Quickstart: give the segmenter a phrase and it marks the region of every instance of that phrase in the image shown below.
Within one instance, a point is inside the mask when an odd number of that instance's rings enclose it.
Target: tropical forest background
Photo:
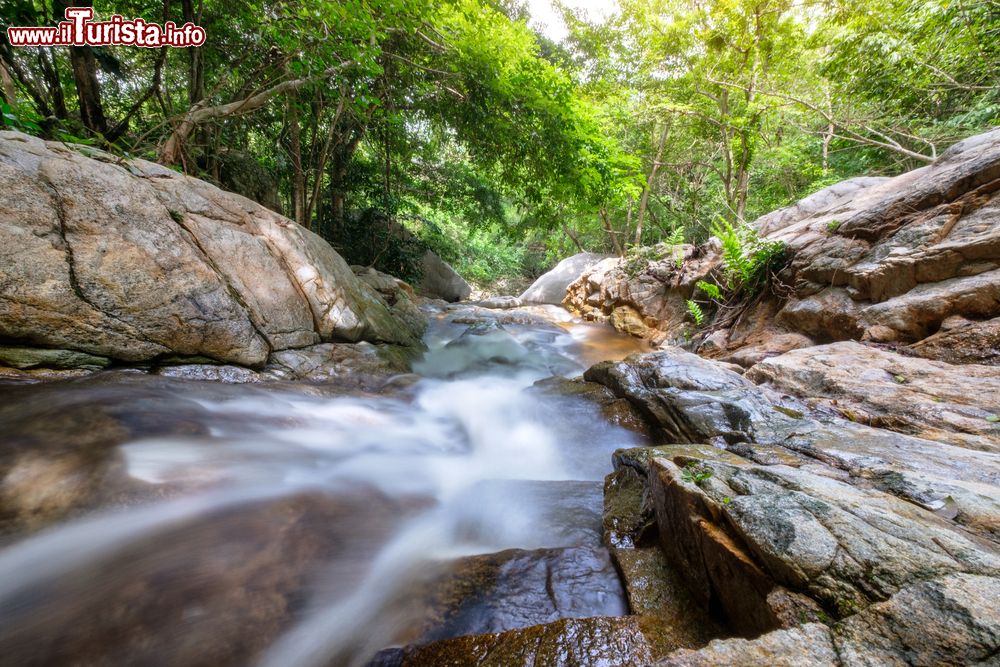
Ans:
[[[367,264],[411,280],[419,270],[416,258],[429,246],[477,284],[511,291],[561,258],[582,250],[651,257],[671,243],[700,241],[722,220],[736,226],[845,178],[861,175],[892,175],[929,163],[952,143],[1000,122],[1000,0],[621,0],[602,17],[556,3],[566,36],[554,41],[532,21],[528,5],[514,0],[279,0],[117,0],[110,2],[2,0],[0,27],[55,24],[68,5],[93,6],[99,18],[116,13],[157,23],[191,21],[207,29],[205,45],[188,49],[113,47],[14,48],[0,35],[1,125],[59,141],[90,145],[118,155],[148,158],[255,199],[325,237],[352,263]]]

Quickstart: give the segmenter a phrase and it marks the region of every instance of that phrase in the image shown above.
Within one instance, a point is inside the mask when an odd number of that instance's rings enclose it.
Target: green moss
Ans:
[[[62,369],[97,369],[104,368],[111,364],[111,360],[107,358],[73,350],[37,348],[16,346],[0,346],[0,365],[21,369],[43,368]]]
[[[797,419],[801,419],[804,417],[804,413],[793,409],[782,406],[773,406],[773,409],[787,416]]]

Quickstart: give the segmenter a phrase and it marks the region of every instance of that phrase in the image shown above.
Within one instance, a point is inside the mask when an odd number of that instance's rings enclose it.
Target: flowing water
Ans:
[[[428,352],[414,369],[419,378],[378,396],[317,385],[218,385],[116,371],[80,381],[0,389],[0,650],[0,664],[149,665],[366,665],[380,649],[461,634],[504,630],[568,617],[626,614],[621,586],[600,543],[601,484],[615,449],[638,444],[639,436],[606,422],[595,405],[536,381],[552,376],[572,377],[597,360],[623,357],[639,346],[605,327],[574,323],[558,309],[504,314],[502,327],[481,311],[457,309],[437,314],[427,334]]]

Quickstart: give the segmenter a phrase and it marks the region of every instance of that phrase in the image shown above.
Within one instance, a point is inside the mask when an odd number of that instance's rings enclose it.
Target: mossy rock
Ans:
[[[110,365],[111,360],[107,358],[72,350],[39,348],[16,346],[0,346],[0,366],[6,366],[19,369],[48,368],[59,369],[98,369],[105,368]]]

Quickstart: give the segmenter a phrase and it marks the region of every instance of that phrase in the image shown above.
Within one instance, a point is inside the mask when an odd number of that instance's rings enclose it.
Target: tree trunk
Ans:
[[[317,217],[319,219],[323,177],[330,154],[335,130],[339,122],[344,107],[345,99],[342,93],[333,117],[330,123],[325,141],[317,160],[312,193],[306,203],[306,218],[311,222],[313,209],[315,208]],[[313,135],[313,144],[318,133],[318,122]]]
[[[45,94],[38,86],[27,70],[22,67],[11,51],[11,47],[4,43],[0,43],[0,60],[11,75],[19,81],[33,101],[38,112],[43,116],[50,116],[51,112],[48,100]]]
[[[634,243],[640,246],[643,230],[645,214],[647,209],[650,193],[654,184],[664,149],[666,141],[669,135],[670,128],[670,124],[666,123],[660,135],[655,156],[647,180],[646,185],[642,193],[639,205]]]
[[[69,46],[70,61],[79,102],[80,116],[85,127],[91,131],[102,136],[107,133],[107,122],[105,117],[101,99],[100,85],[97,76],[97,64],[92,48],[88,46]],[[65,8],[70,6],[81,7],[93,7],[93,0],[54,0],[53,5],[53,12],[57,20],[62,20]]]
[[[612,227],[608,215],[607,209],[601,208],[599,214],[603,228],[610,238],[615,252],[620,257],[624,256],[624,252],[616,231]]]
[[[6,103],[13,108],[17,106],[17,102],[16,87],[14,81],[5,65],[0,61],[0,88],[2,88],[3,96]]]
[[[302,164],[299,115],[294,98],[290,96],[287,102],[288,120],[289,126],[291,159],[293,171],[292,184],[292,209],[294,222],[309,228],[308,222],[305,218],[306,179]]]
[[[61,81],[55,64],[52,58],[53,54],[51,49],[44,48],[40,48],[38,54],[38,62],[51,100],[54,113],[57,118],[62,119],[66,119],[69,115],[65,103],[65,99]]]
[[[316,164],[313,185],[311,193],[307,198],[305,204],[305,214],[307,222],[307,228],[312,229],[312,222],[314,209],[317,219],[320,214],[320,210],[322,186],[332,133],[331,131],[322,154]]]
[[[825,172],[829,169],[829,158],[830,146],[835,133],[836,128],[832,121],[828,121],[827,129],[823,136],[822,151],[822,167]],[[824,89],[828,118],[833,118],[832,101],[830,87],[827,83]]]
[[[189,58],[188,95],[189,106],[195,104],[204,98],[204,73],[202,53],[202,47],[190,47],[187,49]],[[201,18],[201,3],[196,15],[194,8],[193,0],[182,0],[183,21],[198,24]]]
[[[586,252],[584,248],[581,244],[577,236],[563,220],[561,223],[564,232],[566,236],[570,239],[580,253]]]
[[[85,127],[96,134],[103,135],[107,132],[107,124],[101,100],[100,86],[97,77],[97,64],[91,47],[87,46],[79,47],[71,46],[69,50],[72,69],[79,101],[81,119]]]

